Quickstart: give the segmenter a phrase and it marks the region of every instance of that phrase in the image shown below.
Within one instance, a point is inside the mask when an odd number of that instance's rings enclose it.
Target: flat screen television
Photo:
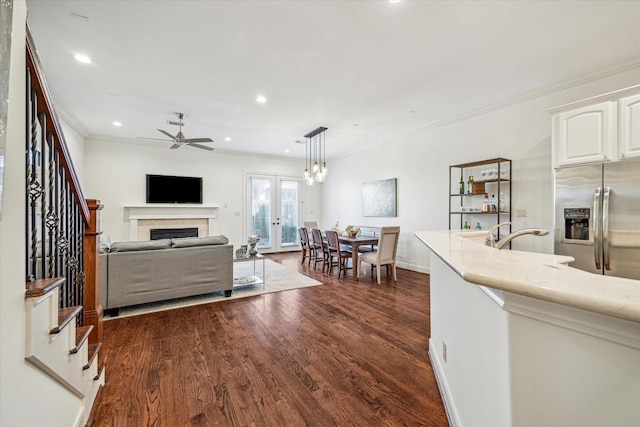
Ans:
[[[202,204],[202,178],[196,177],[157,175],[146,174],[146,203],[170,203],[175,204],[179,203],[188,204]]]

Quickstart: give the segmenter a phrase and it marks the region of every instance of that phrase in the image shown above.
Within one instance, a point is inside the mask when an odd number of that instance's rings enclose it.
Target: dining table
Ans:
[[[361,246],[373,245],[377,245],[379,240],[378,236],[355,236],[357,237],[345,236],[339,235],[339,242],[342,244],[351,246],[352,250],[352,266],[354,274],[353,275],[356,280],[360,279],[359,278],[358,261],[359,253],[358,248]]]

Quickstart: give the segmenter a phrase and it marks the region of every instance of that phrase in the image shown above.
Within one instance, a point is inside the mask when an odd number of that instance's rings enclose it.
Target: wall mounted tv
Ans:
[[[146,174],[146,203],[167,203],[202,204],[202,178],[196,177],[157,175]]]

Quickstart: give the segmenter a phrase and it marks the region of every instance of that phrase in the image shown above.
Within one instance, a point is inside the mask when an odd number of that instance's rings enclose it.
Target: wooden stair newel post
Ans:
[[[90,214],[88,224],[85,228],[84,243],[84,266],[86,277],[85,281],[83,318],[85,326],[90,325],[95,326],[89,337],[89,342],[94,344],[103,342],[103,308],[99,302],[100,288],[99,278],[100,276],[100,269],[99,258],[100,252],[99,237],[102,232],[100,230],[100,211],[103,207],[99,200],[91,199],[86,199]],[[103,361],[104,347],[102,347],[99,352],[98,359],[100,364]]]

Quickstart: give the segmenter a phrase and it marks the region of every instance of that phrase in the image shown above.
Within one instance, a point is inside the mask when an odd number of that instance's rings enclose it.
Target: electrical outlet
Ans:
[[[517,212],[517,217],[527,217],[527,213],[526,209],[518,209]]]
[[[442,345],[443,353],[443,359],[446,364],[447,361],[447,347],[445,342],[443,341]]]

